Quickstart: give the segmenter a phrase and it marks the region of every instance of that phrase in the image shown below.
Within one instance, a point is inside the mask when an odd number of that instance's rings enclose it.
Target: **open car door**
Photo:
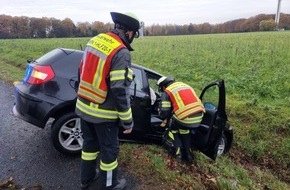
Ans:
[[[227,117],[225,109],[226,103],[226,95],[224,81],[220,80],[207,85],[200,94],[200,98],[204,105],[206,112],[201,123],[200,127],[196,128],[192,131],[192,142],[193,148],[197,149],[206,155],[210,158],[214,160],[216,159],[217,155],[224,154],[229,148],[232,142],[232,135],[233,137],[232,131],[227,123]],[[224,131],[227,130],[227,132]]]

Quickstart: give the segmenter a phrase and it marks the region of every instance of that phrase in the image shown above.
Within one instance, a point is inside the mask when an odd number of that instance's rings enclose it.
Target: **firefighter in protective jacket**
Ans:
[[[80,79],[79,88],[77,94],[76,113],[81,119],[81,124],[83,136],[83,146],[81,158],[81,183],[82,189],[96,188],[103,189],[124,189],[126,186],[126,179],[117,179],[117,172],[118,166],[117,155],[119,151],[118,133],[120,124],[124,129],[125,134],[131,133],[133,126],[132,114],[131,110],[129,92],[129,87],[133,78],[133,73],[131,67],[131,58],[130,51],[133,51],[131,43],[138,32],[140,26],[138,18],[132,13],[123,13],[111,12],[111,17],[115,24],[114,29],[107,33],[100,34],[94,37],[87,43],[80,66]]]
[[[173,141],[176,152],[176,156],[181,159],[192,161],[191,150],[191,132],[194,128],[199,126],[205,111],[204,107],[201,101],[196,94],[193,88],[186,84],[182,82],[175,82],[175,79],[172,77],[162,77],[156,82],[162,92],[163,91],[161,98],[161,103],[159,107],[159,113],[160,117],[166,121],[170,121],[170,132],[173,136]],[[184,147],[184,151],[180,150]]]

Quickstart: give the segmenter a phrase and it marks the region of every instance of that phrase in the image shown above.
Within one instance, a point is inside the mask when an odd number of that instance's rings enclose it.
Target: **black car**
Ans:
[[[70,155],[79,154],[81,151],[83,141],[80,120],[75,114],[76,92],[78,84],[78,68],[84,51],[69,49],[57,48],[44,55],[36,60],[29,60],[25,75],[23,81],[15,83],[15,103],[13,109],[13,113],[18,117],[38,127],[42,128],[46,127],[49,120],[53,120],[51,137],[54,147],[62,153]],[[134,127],[132,133],[128,135],[119,134],[120,140],[144,143],[164,143],[165,147],[172,148],[172,142],[169,137],[169,132],[166,127],[159,127],[162,121],[158,115],[157,107],[160,101],[160,93],[156,84],[157,80],[164,75],[136,64],[132,64],[132,68],[135,76],[130,88],[131,98],[131,104],[134,122]],[[220,80],[212,83],[205,87],[200,96],[205,106],[206,110],[202,123],[192,134],[193,140],[192,144],[194,148],[204,153],[211,158],[215,159],[217,155],[225,154],[230,149],[233,139],[233,131],[227,122],[227,116],[225,111],[226,99],[224,80]]]

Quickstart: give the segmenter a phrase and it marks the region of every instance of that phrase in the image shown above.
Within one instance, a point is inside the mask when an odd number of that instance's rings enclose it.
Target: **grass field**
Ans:
[[[290,189],[290,79],[290,32],[258,32],[256,33],[225,34],[183,36],[146,37],[135,40],[132,45],[135,50],[132,54],[133,62],[155,70],[166,75],[172,75],[178,80],[186,82],[199,91],[207,84],[218,79],[225,79],[227,94],[227,110],[229,118],[229,122],[234,129],[234,144],[228,156],[220,158],[214,163],[199,153],[195,154],[196,158],[195,163],[189,166],[171,159],[162,148],[152,145],[141,145],[123,144],[121,149],[120,156],[123,164],[130,159],[130,164],[122,165],[139,178],[142,182],[142,189],[276,189]],[[34,39],[0,40],[0,79],[9,82],[22,79],[27,59],[36,59],[45,53],[57,47],[81,49],[89,39],[85,38],[74,38],[72,39]]]

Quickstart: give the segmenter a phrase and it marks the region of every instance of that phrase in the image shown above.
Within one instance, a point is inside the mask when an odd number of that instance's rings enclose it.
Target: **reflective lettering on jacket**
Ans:
[[[194,124],[196,120],[195,117],[191,118],[189,117],[197,113],[204,112],[206,112],[202,103],[195,93],[195,91],[188,85],[184,83],[180,82],[176,82],[166,87],[165,91],[168,95],[172,104],[173,109],[174,113],[174,117],[175,117],[179,120],[187,121],[188,123],[193,122]],[[162,102],[163,105],[168,107],[169,106],[168,102]]]
[[[80,75],[81,80],[79,85],[78,96],[95,103],[100,104],[104,102],[106,98],[108,89],[107,83],[106,79],[109,75],[112,58],[116,52],[122,48],[126,48],[119,38],[114,38],[114,34],[108,33],[110,34],[100,34],[97,36],[92,38],[87,44],[87,46],[84,52],[83,58],[81,62]],[[119,71],[114,71],[117,73],[111,73],[111,80],[120,77],[119,74],[124,71],[117,72]]]

